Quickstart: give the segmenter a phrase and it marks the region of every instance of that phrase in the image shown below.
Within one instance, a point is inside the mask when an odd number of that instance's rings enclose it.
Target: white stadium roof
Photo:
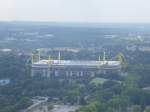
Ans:
[[[85,60],[87,61],[83,60],[52,60],[50,61],[51,65],[56,65],[60,66],[58,65],[62,66],[60,65],[65,66],[99,66],[100,64],[100,66],[108,64],[106,65],[111,66],[119,66],[122,64],[118,61],[89,61]],[[33,63],[33,65],[37,65],[39,66],[42,65],[40,66],[44,65],[48,65],[49,61],[50,60],[40,60],[40,61]]]

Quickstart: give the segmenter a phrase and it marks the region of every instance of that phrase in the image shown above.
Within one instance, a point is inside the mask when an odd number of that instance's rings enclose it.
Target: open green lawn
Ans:
[[[93,78],[95,79],[91,80],[90,84],[92,84],[97,85],[102,84],[107,81],[108,81],[108,79],[100,78]]]

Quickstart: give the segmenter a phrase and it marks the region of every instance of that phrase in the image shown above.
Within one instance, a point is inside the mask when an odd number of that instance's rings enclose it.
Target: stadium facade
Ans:
[[[31,74],[34,78],[34,76],[47,77],[52,77],[57,78],[55,77],[64,78],[79,78],[84,77],[82,78],[90,77],[94,77],[99,74],[107,74],[112,73],[119,74],[121,71],[121,63],[118,61],[106,61],[104,57],[102,61],[100,61],[82,60],[60,60],[60,55],[59,53],[58,60],[51,60],[50,58],[47,60],[42,60],[39,58],[40,59],[36,62],[33,62],[32,65],[32,72]]]

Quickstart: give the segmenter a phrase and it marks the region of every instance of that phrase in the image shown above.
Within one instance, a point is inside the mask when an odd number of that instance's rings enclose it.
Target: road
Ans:
[[[66,105],[55,105],[53,110],[50,112],[67,112],[74,111],[78,109],[78,106],[74,106]]]

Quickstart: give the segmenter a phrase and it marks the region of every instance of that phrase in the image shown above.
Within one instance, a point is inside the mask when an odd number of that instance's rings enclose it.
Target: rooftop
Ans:
[[[119,66],[122,64],[118,61],[91,61],[87,60],[89,61],[85,60],[52,60],[50,61],[51,65],[58,65],[73,66],[99,66],[100,64],[100,66],[104,65],[113,66]],[[42,65],[40,66],[44,65],[48,65],[49,64],[49,60],[41,60],[32,64],[35,65]]]

